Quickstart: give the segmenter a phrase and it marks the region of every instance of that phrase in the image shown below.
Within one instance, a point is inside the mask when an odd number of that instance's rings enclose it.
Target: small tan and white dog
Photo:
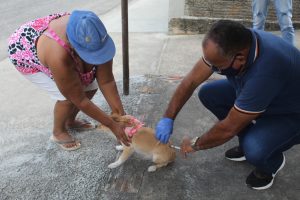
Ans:
[[[160,143],[156,138],[153,128],[143,127],[144,124],[132,116],[128,115],[121,116],[115,115],[111,115],[112,119],[117,122],[121,124],[125,127],[125,132],[127,137],[131,138],[131,146],[120,145],[116,146],[116,150],[123,151],[118,159],[114,162],[108,165],[109,168],[115,168],[121,165],[135,152],[142,155],[147,159],[152,160],[155,164],[148,167],[148,172],[153,172],[162,167],[166,166],[170,163],[174,161],[176,157],[176,151],[172,148],[170,143],[164,144]],[[107,128],[103,126],[97,127],[103,130],[107,130]]]

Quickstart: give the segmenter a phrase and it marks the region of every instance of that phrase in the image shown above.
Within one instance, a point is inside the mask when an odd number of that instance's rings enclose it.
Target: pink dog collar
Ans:
[[[124,130],[128,137],[132,138],[137,131],[144,126],[144,123],[140,121],[134,117],[130,115],[125,115],[130,118],[130,127],[126,127],[125,130]]]

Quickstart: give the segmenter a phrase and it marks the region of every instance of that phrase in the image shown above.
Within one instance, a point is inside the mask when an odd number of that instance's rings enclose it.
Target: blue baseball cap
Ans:
[[[94,65],[106,63],[114,57],[116,51],[114,43],[110,36],[108,34],[106,29],[104,25],[96,14],[90,11],[82,11],[76,10],[71,13],[67,26],[67,31],[66,29],[68,39],[70,43],[80,57],[86,62],[90,64],[94,64]]]

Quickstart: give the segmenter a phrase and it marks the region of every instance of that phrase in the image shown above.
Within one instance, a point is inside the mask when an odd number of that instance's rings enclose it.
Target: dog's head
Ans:
[[[130,115],[123,115],[125,116],[115,115],[114,114],[110,117],[115,121],[121,124],[121,125],[126,128],[124,129],[127,136],[131,138],[138,130],[144,126],[144,123],[143,123],[134,117]]]

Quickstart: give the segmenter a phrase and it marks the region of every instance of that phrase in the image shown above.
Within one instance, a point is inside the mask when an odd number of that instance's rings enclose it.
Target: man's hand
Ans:
[[[188,153],[192,153],[196,151],[192,148],[191,143],[191,138],[190,138],[186,136],[185,136],[182,141],[181,145],[181,149],[180,151],[183,157],[186,158]]]
[[[160,119],[156,127],[156,138],[161,142],[165,144],[168,142],[173,130],[173,128],[174,120],[169,118],[163,117],[165,118]]]
[[[118,141],[127,146],[130,146],[131,141],[129,140],[124,131],[124,127],[123,127],[116,123],[114,123],[111,129],[114,134],[116,137]]]

